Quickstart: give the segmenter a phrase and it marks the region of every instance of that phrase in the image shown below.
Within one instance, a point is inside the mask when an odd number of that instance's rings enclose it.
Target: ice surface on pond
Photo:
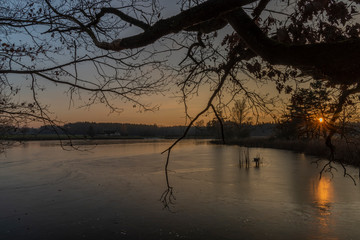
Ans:
[[[9,150],[1,157],[0,165],[0,239],[121,239],[357,239],[360,235],[358,224],[360,217],[360,188],[354,185],[350,179],[342,177],[341,167],[332,180],[328,174],[319,180],[319,168],[311,162],[317,159],[287,151],[271,149],[250,149],[250,159],[261,155],[260,167],[256,168],[254,162],[250,162],[250,168],[239,167],[239,152],[243,150],[237,146],[212,145],[205,141],[186,140],[178,145],[172,152],[169,168],[170,183],[173,187],[176,200],[170,211],[164,210],[159,198],[166,187],[164,168],[166,156],[159,154],[171,144],[171,140],[135,140],[131,141],[105,141],[95,145],[82,145],[86,151],[64,151],[58,146],[58,142],[29,142]],[[350,174],[358,175],[356,170],[349,168]]]

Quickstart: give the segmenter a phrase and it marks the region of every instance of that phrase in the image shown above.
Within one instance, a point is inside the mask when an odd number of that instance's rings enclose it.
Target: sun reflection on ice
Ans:
[[[331,231],[330,227],[333,223],[330,222],[334,219],[331,219],[332,205],[334,201],[333,191],[333,187],[332,182],[328,178],[322,177],[316,184],[315,182],[314,190],[315,200],[314,202],[315,206],[318,210],[318,222],[319,230],[321,235],[325,234],[326,235]]]
[[[321,178],[317,186],[316,196],[317,204],[318,209],[321,210],[321,216],[327,216],[331,214],[330,207],[331,203],[333,199],[332,192],[332,185],[329,179]]]

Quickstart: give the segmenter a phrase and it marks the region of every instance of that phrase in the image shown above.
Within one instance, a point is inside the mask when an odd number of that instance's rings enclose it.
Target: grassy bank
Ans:
[[[233,145],[237,145],[247,147],[252,147],[271,148],[289,150],[314,156],[324,158],[328,158],[330,154],[329,148],[325,145],[325,141],[323,139],[307,140],[292,140],[271,138],[261,137],[257,138],[253,137],[254,138],[248,138],[229,140],[226,141],[226,144]],[[350,144],[340,139],[333,142],[336,148],[335,157],[335,161],[340,161],[344,163],[356,166],[360,166],[360,143],[354,143]],[[220,144],[223,142],[217,140],[212,142],[216,144]]]

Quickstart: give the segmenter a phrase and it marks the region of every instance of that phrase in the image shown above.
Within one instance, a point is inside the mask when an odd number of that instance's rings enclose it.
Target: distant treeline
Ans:
[[[43,126],[39,128],[27,128],[19,129],[12,134],[30,134],[47,135],[56,134],[77,135],[77,136],[94,138],[99,137],[137,137],[148,138],[152,137],[165,138],[175,138],[181,136],[184,132],[186,126],[163,126],[139,124],[119,123],[107,123],[85,122],[77,122],[73,123],[69,123],[59,127],[49,126]],[[268,136],[272,135],[275,127],[275,124],[268,123],[255,125],[244,124],[240,126],[232,122],[224,122],[224,133],[227,138],[239,138],[253,136]],[[215,121],[211,121],[206,124],[193,126],[188,133],[187,136],[193,138],[220,138],[221,136],[220,124]]]

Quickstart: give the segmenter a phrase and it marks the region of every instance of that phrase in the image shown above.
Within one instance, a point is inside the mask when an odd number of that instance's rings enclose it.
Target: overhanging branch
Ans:
[[[277,42],[267,37],[246,13],[242,8],[231,12],[226,15],[226,19],[247,45],[250,49],[267,61],[272,64],[281,65],[288,65],[297,67],[316,78],[326,78],[336,84],[339,83],[351,84],[357,81],[360,72],[359,68],[360,56],[360,39],[350,39],[342,41],[327,43],[322,43],[299,45],[294,45]]]
[[[131,49],[143,47],[153,43],[162,37],[173,33],[177,33],[183,30],[188,31],[201,31],[202,27],[204,32],[209,32],[209,26],[218,24],[217,29],[226,25],[223,20],[213,21],[213,20],[218,18],[220,19],[229,12],[241,8],[241,7],[250,3],[255,2],[255,0],[226,0],[228,1],[220,0],[209,0],[197,6],[182,12],[172,17],[165,19],[159,21],[142,33],[129,37],[115,40],[111,42],[100,42],[94,41],[97,47],[107,50],[120,51],[124,49]],[[205,27],[204,22],[207,22],[207,30]],[[208,21],[212,21],[210,25]]]

